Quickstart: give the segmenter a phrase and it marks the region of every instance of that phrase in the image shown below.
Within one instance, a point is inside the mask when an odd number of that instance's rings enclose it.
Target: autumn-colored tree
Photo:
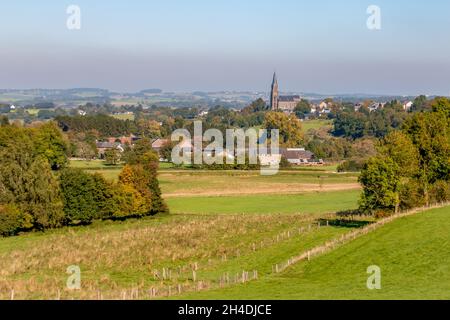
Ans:
[[[283,113],[279,112],[268,112],[265,116],[264,127],[270,135],[270,130],[275,129],[279,129],[280,139],[280,145],[284,147],[298,147],[303,145],[304,141],[304,135],[302,129],[302,125],[300,121],[294,116],[289,116]]]

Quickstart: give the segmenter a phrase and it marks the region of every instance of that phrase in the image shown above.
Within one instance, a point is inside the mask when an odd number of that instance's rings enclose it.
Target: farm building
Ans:
[[[316,161],[314,154],[312,152],[308,151],[303,148],[281,148],[280,151],[281,156],[287,159],[288,162],[295,165],[310,164],[314,163],[315,164],[316,164],[321,161]]]

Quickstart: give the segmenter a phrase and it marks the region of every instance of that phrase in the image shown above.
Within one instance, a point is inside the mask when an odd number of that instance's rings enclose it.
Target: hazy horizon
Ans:
[[[39,1],[23,0],[19,2],[0,4],[2,15],[0,39],[3,45],[0,62],[0,88],[13,89],[48,88],[58,89],[79,88],[103,88],[116,92],[136,92],[150,88],[159,88],[167,92],[220,91],[251,91],[268,92],[273,72],[277,71],[281,91],[325,94],[412,95],[424,94],[449,96],[450,92],[450,44],[446,39],[450,30],[450,4],[442,1],[364,1],[350,0],[340,4],[336,1],[322,0],[313,2],[288,0],[274,1],[208,1],[204,0],[136,1],[131,4],[125,1],[62,1],[58,3],[48,0]],[[366,10],[371,3],[381,7],[381,30],[369,30],[366,25],[367,15]],[[66,29],[67,7],[72,4],[78,5],[81,10],[81,30]]]

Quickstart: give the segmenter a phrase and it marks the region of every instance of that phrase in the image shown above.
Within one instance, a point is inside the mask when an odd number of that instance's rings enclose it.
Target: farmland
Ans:
[[[302,262],[279,274],[269,276],[263,280],[223,290],[189,296],[198,299],[353,299],[450,299],[450,254],[447,246],[443,245],[450,242],[450,217],[450,207],[432,210],[397,220],[332,252],[314,259],[310,262]],[[367,276],[366,270],[371,264],[381,267],[382,290],[368,290],[366,286]]]
[[[386,285],[394,286],[400,275],[400,265],[414,268],[412,275],[431,266],[424,262],[414,265],[414,261],[426,253],[420,251],[408,256],[416,239],[413,232],[405,233],[396,230],[407,222],[409,230],[418,229],[420,233],[428,234],[439,222],[445,230],[448,213],[443,209],[397,221],[325,255],[316,257],[308,263],[300,262],[279,273],[273,272],[279,265],[292,257],[339,238],[373,222],[370,217],[352,217],[348,220],[336,215],[337,211],[356,208],[360,192],[357,183],[357,174],[339,174],[323,169],[319,171],[296,170],[282,171],[276,176],[260,176],[258,171],[199,171],[174,169],[167,165],[160,169],[159,178],[163,194],[171,210],[170,214],[135,220],[108,222],[95,221],[92,225],[31,233],[0,240],[0,298],[31,299],[82,299],[241,298],[329,298],[333,299],[363,297],[380,298],[359,287],[364,279],[366,264],[380,263],[381,256],[388,256],[382,267],[396,272],[392,279],[387,279]],[[101,161],[72,161],[70,166],[93,172],[98,172],[112,180],[116,179],[122,167],[107,166]],[[73,291],[66,289],[67,268],[74,265],[81,269],[82,289]],[[426,249],[431,251],[438,241],[448,241],[442,232],[437,232],[429,241],[422,240]],[[434,261],[433,273],[439,273],[448,257],[440,250]],[[396,256],[393,244],[399,242],[403,251]],[[443,297],[443,291],[438,288],[434,291],[437,297]],[[344,290],[345,283],[349,283],[350,289]],[[432,281],[429,288],[437,285]],[[417,283],[425,280],[418,278]],[[395,294],[390,291],[385,295]]]

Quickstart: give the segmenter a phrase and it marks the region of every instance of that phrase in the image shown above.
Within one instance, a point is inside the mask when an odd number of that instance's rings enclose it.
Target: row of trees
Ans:
[[[151,149],[150,145],[136,149],[135,154],[123,170],[118,183],[107,182],[100,174],[91,174],[67,167],[67,155],[69,151],[69,144],[55,123],[49,123],[35,127],[22,128],[4,123],[0,128],[0,210],[0,235],[14,235],[21,231],[50,229],[68,225],[88,224],[95,219],[120,219],[146,216],[168,211],[162,200],[157,178],[158,157]],[[142,140],[142,145],[149,142]]]
[[[344,112],[338,112],[334,121],[334,126],[333,135],[347,138],[356,139],[369,136],[379,138],[386,136],[390,132],[401,127],[402,123],[411,115],[403,110],[403,106],[396,101],[392,101],[384,106],[384,108],[371,112],[363,108],[356,112],[342,111]]]
[[[402,130],[390,132],[377,146],[378,153],[365,164],[360,177],[360,181],[363,186],[363,192],[360,203],[360,209],[364,212],[383,214],[432,203],[450,200],[450,100],[446,98],[437,98],[431,102],[431,111],[416,113],[402,124]]]

